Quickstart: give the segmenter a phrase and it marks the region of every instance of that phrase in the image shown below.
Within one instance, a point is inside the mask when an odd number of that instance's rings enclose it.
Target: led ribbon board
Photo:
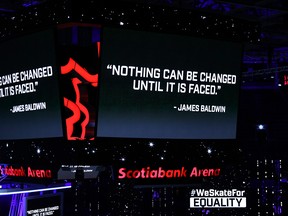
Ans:
[[[111,28],[103,28],[101,51],[101,70],[99,76],[99,107],[97,133],[99,137],[184,139],[235,139],[238,107],[239,81],[240,68],[242,55],[242,45],[238,43],[212,40],[181,35],[175,35]]]
[[[62,124],[60,108],[60,102],[58,84],[58,76],[59,70],[56,65],[54,37],[54,31],[51,29],[11,39],[0,43],[0,57],[1,61],[0,78],[0,120],[0,140],[21,139],[45,138],[58,137],[63,137]]]

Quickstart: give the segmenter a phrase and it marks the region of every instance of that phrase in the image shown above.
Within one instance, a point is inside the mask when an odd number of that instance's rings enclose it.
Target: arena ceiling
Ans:
[[[109,4],[125,2],[126,3],[137,3],[153,5],[160,5],[178,8],[192,9],[210,13],[229,16],[242,19],[248,21],[259,23],[261,31],[259,43],[245,43],[244,64],[257,64],[262,63],[266,65],[264,69],[280,66],[276,63],[281,62],[281,66],[285,65],[288,61],[288,1],[284,0],[117,0],[106,0],[105,2]],[[0,16],[11,16],[11,14],[16,14],[24,8],[35,6],[54,0],[0,0]],[[101,3],[104,0],[89,0],[97,4],[97,2]],[[269,64],[274,61],[274,65]]]

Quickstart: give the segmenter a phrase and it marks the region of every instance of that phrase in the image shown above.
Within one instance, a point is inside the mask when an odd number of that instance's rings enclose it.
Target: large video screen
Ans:
[[[95,128],[97,104],[97,100],[99,61],[99,48],[100,28],[91,25],[90,27],[83,26],[71,29],[70,27],[58,29],[57,53],[58,61],[61,65],[60,70],[61,94],[62,93],[64,102],[63,111],[63,119],[65,119],[67,140],[93,140],[95,137]],[[76,34],[80,37],[75,37]],[[70,39],[74,37],[74,40]]]
[[[35,215],[43,216],[41,215],[62,216],[63,214],[63,194],[61,193],[57,193],[55,194],[50,194],[39,196],[32,196],[26,197],[25,202],[26,200],[25,205],[24,216],[37,216]]]
[[[101,49],[101,70],[99,76],[99,103],[97,133],[98,137],[187,139],[236,139],[238,100],[242,53],[242,45],[239,43],[190,37],[192,36],[157,33],[107,27],[103,29]]]
[[[20,139],[63,137],[60,103],[58,76],[59,70],[56,65],[54,31],[49,29],[11,39],[0,43],[0,57],[1,61],[0,74],[0,130],[0,140]]]

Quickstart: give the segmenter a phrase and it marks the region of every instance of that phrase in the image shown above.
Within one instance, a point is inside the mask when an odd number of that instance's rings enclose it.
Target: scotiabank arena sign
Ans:
[[[37,168],[35,168],[31,166],[23,166],[3,164],[0,164],[0,177],[2,176],[6,176],[12,178],[19,178],[46,179],[52,179],[52,173],[51,169]]]
[[[221,168],[206,168],[202,169],[197,167],[187,168],[183,166],[177,169],[169,169],[161,167],[155,168],[154,169],[148,166],[149,167],[145,167],[138,169],[130,169],[123,167],[118,169],[118,179],[184,179],[189,178],[210,177],[219,176],[221,172]]]

